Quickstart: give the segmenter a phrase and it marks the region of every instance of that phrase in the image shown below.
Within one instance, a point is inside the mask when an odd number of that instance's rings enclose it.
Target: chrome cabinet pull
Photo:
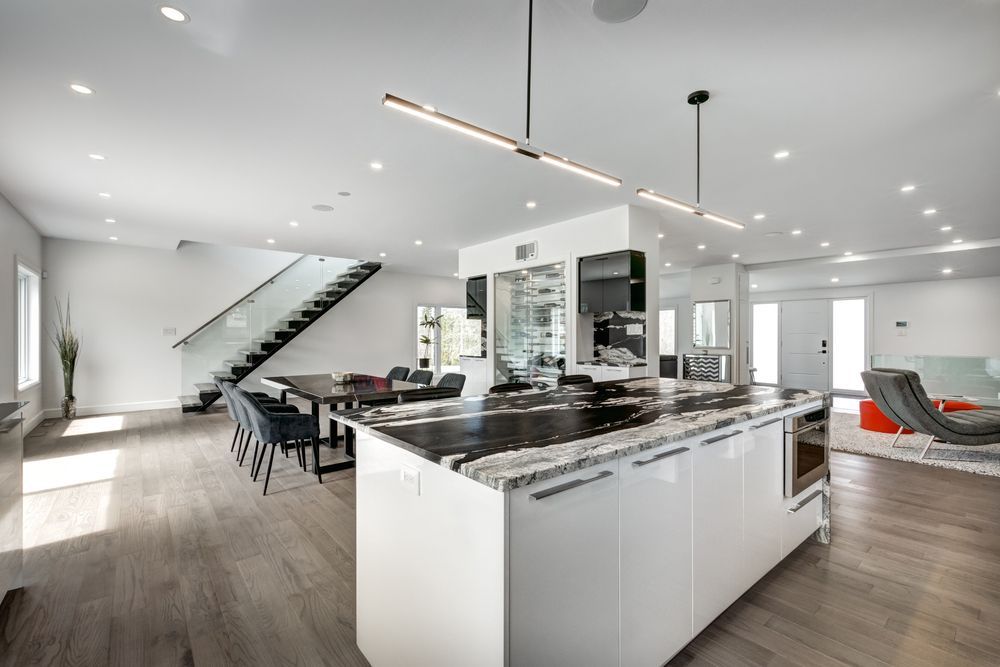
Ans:
[[[817,497],[823,494],[822,489],[817,489],[802,501],[791,507],[786,510],[789,513],[796,513],[808,504]]]
[[[744,431],[736,430],[729,433],[716,436],[701,441],[699,444],[703,446],[712,444],[721,441],[740,434]]]
[[[751,430],[756,430],[782,421],[782,417],[777,417],[756,425],[752,425],[748,428]]]
[[[682,447],[680,448],[661,453],[649,459],[640,461],[640,460],[633,461],[632,465],[635,467],[640,467],[686,452],[690,451],[688,447]]]
[[[530,499],[539,500],[589,483],[614,475],[612,471],[606,470],[600,472],[592,478],[586,479],[578,479],[537,492],[529,495]]]

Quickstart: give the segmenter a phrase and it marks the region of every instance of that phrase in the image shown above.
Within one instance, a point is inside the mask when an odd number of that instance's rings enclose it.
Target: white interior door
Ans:
[[[785,387],[829,391],[830,387],[829,345],[830,339],[829,302],[823,299],[782,302],[781,317],[781,385]]]

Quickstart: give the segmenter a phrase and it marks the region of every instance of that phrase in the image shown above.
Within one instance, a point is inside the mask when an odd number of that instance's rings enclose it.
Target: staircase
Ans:
[[[238,383],[359,287],[382,268],[381,263],[312,256],[302,256],[249,294],[173,346],[182,348],[182,376],[185,384],[194,387],[197,393],[178,397],[183,412],[202,412],[222,396],[212,379],[219,378]]]

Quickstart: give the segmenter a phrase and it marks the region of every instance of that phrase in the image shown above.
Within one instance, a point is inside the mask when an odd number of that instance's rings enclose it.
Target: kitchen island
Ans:
[[[739,596],[811,534],[828,540],[829,499],[824,478],[791,498],[784,497],[784,416],[826,406],[829,397],[821,392],[649,378],[562,387],[554,391],[460,398],[371,408],[333,415],[357,431],[357,643],[372,665],[654,665],[665,663]]]

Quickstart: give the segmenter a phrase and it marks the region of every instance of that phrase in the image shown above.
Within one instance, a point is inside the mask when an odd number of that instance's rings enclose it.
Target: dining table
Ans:
[[[334,375],[342,375],[338,372],[265,377],[260,380],[262,384],[280,390],[280,401],[286,404],[288,394],[311,402],[311,411],[319,423],[322,406],[329,406],[329,411],[358,407],[363,402],[395,401],[400,394],[411,390],[423,388],[429,385],[390,379],[380,376],[354,373],[350,382],[334,382]],[[314,448],[313,454],[315,475],[354,467],[353,439],[345,426],[345,434],[339,434],[338,422],[330,420],[330,438],[320,440],[332,448],[338,447],[341,439],[345,441],[345,460],[320,466],[318,460],[318,449]]]

